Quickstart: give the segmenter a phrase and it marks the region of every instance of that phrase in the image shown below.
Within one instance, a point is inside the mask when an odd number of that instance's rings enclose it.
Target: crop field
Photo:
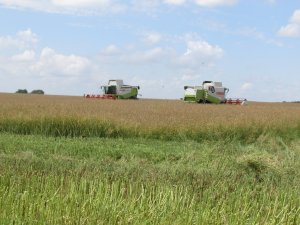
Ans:
[[[188,104],[174,100],[130,100],[126,101],[85,99],[81,97],[42,96],[26,95],[17,95],[1,94],[0,122],[2,132],[10,132],[18,134],[42,134],[50,136],[81,137],[142,137],[168,140],[189,139],[198,141],[210,139],[237,139],[243,141],[254,141],[265,132],[272,135],[279,135],[287,139],[298,137],[299,131],[300,108],[299,104],[285,103],[251,103],[247,107],[224,105],[206,105]]]
[[[247,106],[187,104],[177,100],[96,100],[79,97],[0,94],[0,224],[275,224],[300,224],[300,104],[284,103],[258,103],[250,102]]]

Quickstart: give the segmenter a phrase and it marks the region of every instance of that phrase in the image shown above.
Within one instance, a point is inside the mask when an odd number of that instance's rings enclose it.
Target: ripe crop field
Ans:
[[[247,106],[185,104],[179,101],[163,100],[150,100],[122,101],[85,99],[77,97],[21,95],[0,94],[0,224],[300,224],[300,104],[280,103],[251,103]]]
[[[0,131],[21,134],[43,134],[51,136],[86,137],[146,137],[171,140],[188,139],[199,141],[210,139],[236,139],[244,141],[255,141],[263,132],[272,135],[280,135],[288,140],[299,136],[300,124],[300,104],[267,103],[263,104],[253,103],[246,107],[225,105],[207,105],[187,104],[180,101],[154,100],[143,100],[121,101],[84,99],[80,97],[37,96],[29,95],[17,95],[1,94],[0,99]]]

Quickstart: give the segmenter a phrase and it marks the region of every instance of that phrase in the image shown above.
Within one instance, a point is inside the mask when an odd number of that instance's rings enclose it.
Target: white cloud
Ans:
[[[233,5],[237,3],[239,1],[237,0],[195,0],[195,3],[199,5],[199,6],[208,7],[212,7],[224,5]]]
[[[0,49],[7,49],[11,48],[22,49],[30,48],[34,46],[38,41],[37,35],[30,30],[32,29],[28,29],[26,30],[20,31],[14,36],[8,36],[0,37]]]
[[[200,55],[206,57],[206,56],[210,57],[219,58],[223,55],[223,51],[220,47],[211,45],[205,41],[188,41],[187,46],[188,47],[186,53],[183,55],[187,56],[195,54]]]
[[[95,86],[95,90],[98,90],[98,85],[95,85],[95,81],[94,77],[97,77],[97,81],[101,80],[105,75],[101,69],[102,64],[100,66],[92,60],[78,55],[70,54],[62,54],[50,48],[44,48],[39,52],[29,49],[22,51],[18,50],[18,54],[5,53],[0,54],[0,87],[1,91],[13,92],[19,88],[26,88],[29,90],[38,89],[42,89],[46,91],[46,93],[59,94],[73,94],[77,95],[86,92],[91,87]]]
[[[97,60],[99,60],[99,63],[107,65],[114,65],[116,64],[121,65],[131,63],[129,64],[143,65],[147,65],[147,63],[156,63],[161,64],[166,61],[170,61],[172,57],[173,59],[174,50],[170,48],[156,47],[149,48],[145,49],[140,48],[140,46],[136,45],[130,45],[121,47],[117,47],[114,43],[104,48],[97,56]]]
[[[293,15],[291,19],[290,20],[291,23],[295,23],[300,24],[300,10],[296,10]]]
[[[165,50],[159,47],[157,47],[152,49],[151,49],[147,51],[143,54],[143,58],[148,61],[149,60],[160,60],[160,56],[161,57],[167,52],[163,51]]]
[[[31,31],[31,29],[26,29],[28,30],[20,31],[17,33],[17,37],[21,40],[22,40],[27,43],[32,44],[34,44],[38,42],[38,39],[36,34]]]
[[[222,57],[224,53],[223,49],[218,46],[214,46],[205,41],[200,40],[188,40],[187,43],[187,49],[185,53],[180,57],[180,63],[187,66],[198,67],[202,65],[203,64],[211,64],[211,62]]]
[[[20,43],[19,40],[17,40],[15,39],[10,36],[5,36],[7,37],[0,37],[0,49],[9,48],[18,48],[20,47]]]
[[[121,56],[122,61],[126,62],[135,63],[157,62],[161,62],[169,55],[169,51],[166,49],[160,47],[157,47],[143,51],[138,51],[127,54],[123,54],[122,58]]]
[[[232,5],[236,4],[239,0],[131,0],[130,3],[120,3],[123,1],[111,0],[39,0],[0,0],[0,5],[10,8],[23,9],[27,9],[46,12],[55,13],[80,14],[78,15],[87,14],[99,14],[115,12],[119,12],[123,11],[127,9],[133,9],[139,11],[144,11],[148,13],[158,8],[161,4],[171,5],[175,5],[179,6],[183,5],[187,3],[192,3],[198,5],[202,7],[212,7],[226,5]]]
[[[31,50],[27,50],[23,52],[23,53],[15,55],[12,58],[12,60],[17,61],[21,61],[19,62],[26,61],[24,62],[29,61],[33,61],[35,58],[35,52]]]
[[[278,3],[277,2],[277,0],[265,0],[267,3],[272,4]]]
[[[176,70],[184,70],[184,74],[195,75],[194,73],[198,72],[204,68],[209,68],[215,65],[215,63],[218,59],[222,58],[224,54],[224,50],[220,47],[209,43],[196,37],[192,37],[191,35],[187,34],[181,40],[186,46],[185,52],[178,51],[178,49],[170,47],[163,47],[157,46],[152,48],[144,49],[138,48],[138,45],[133,45],[128,48],[121,48],[117,47],[113,44],[108,46],[103,50],[102,50],[98,56],[99,61],[108,65],[118,63],[119,65],[125,63],[130,63],[140,65],[148,66],[147,63],[154,63],[162,65],[160,66],[165,66],[171,70],[176,68]]]
[[[72,27],[83,28],[94,28],[94,26],[90,24],[84,23],[67,23],[68,25]]]
[[[101,52],[104,53],[106,55],[114,55],[120,53],[120,50],[116,45],[112,44],[108,46]]]
[[[130,3],[130,8],[134,10],[135,11],[141,12],[145,13],[149,15],[150,13],[150,15],[157,10],[157,9],[160,5],[161,4],[161,0],[131,0]]]
[[[293,15],[290,19],[288,24],[285,26],[281,27],[278,33],[280,36],[289,37],[300,37],[300,10],[296,10]]]
[[[159,7],[163,5],[172,6],[182,7],[188,5],[195,7],[193,6],[195,5],[201,7],[211,7],[226,6],[235,5],[240,0],[131,0],[131,4],[127,7],[136,11],[143,12],[147,14],[154,15],[154,17],[157,12],[164,12],[164,8],[162,11]]]
[[[148,32],[144,34],[144,41],[147,43],[151,44],[155,44],[159,43],[162,39],[162,35],[160,33],[156,32]]]
[[[278,32],[280,36],[291,37],[300,37],[300,25],[298,24],[294,24],[292,23],[280,28],[279,32]]]
[[[252,89],[253,87],[253,83],[248,82],[244,83],[241,87],[242,92],[243,91],[247,91]]]
[[[181,5],[185,3],[187,1],[185,0],[164,0],[165,3],[170,4],[177,5]]]
[[[88,7],[108,7],[111,3],[111,1],[109,0],[52,0],[52,2],[54,5],[66,7]]]
[[[86,58],[74,55],[65,55],[57,53],[52,49],[50,48],[44,48],[41,52],[39,60],[34,64],[30,67],[32,71],[42,76],[54,75],[55,76],[65,76],[63,75],[70,76],[75,76],[80,75],[83,71],[87,70],[89,65],[90,65],[90,61]]]
[[[114,12],[118,12],[123,10],[125,6],[121,4],[115,3],[111,0],[45,0],[41,1],[33,0],[0,0],[0,5],[11,8],[31,9],[32,10],[43,11],[53,13],[60,13],[83,14],[92,14],[99,13]]]
[[[238,3],[239,0],[132,0],[132,5],[137,9],[152,9],[157,7],[162,3],[170,5],[175,5],[179,6],[183,5],[187,3],[192,3],[202,7],[215,7],[225,5],[233,5],[237,3]]]

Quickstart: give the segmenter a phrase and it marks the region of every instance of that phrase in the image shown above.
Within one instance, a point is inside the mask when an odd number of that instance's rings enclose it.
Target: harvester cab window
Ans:
[[[115,86],[108,86],[107,89],[107,93],[105,94],[117,94],[117,87]]]
[[[209,92],[210,90],[213,94],[215,92],[215,88],[212,86],[210,86],[209,88]]]
[[[103,86],[101,87],[104,93],[105,94],[117,94],[116,91],[117,93],[117,89],[116,86]]]

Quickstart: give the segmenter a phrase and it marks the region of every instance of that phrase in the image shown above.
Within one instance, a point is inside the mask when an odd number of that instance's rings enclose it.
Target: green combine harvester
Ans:
[[[200,86],[185,86],[184,89],[185,90],[184,95],[184,101],[186,102],[201,103],[212,103],[217,104],[228,103],[227,98],[226,100],[226,95],[229,91],[229,89],[225,87],[222,86],[222,82],[204,81],[202,85]]]
[[[89,98],[106,99],[137,99],[138,94],[138,90],[141,88],[138,86],[124,85],[123,80],[109,80],[108,85],[102,86],[101,87],[102,90],[104,94],[102,95],[89,95],[91,94],[84,95],[85,98]]]

